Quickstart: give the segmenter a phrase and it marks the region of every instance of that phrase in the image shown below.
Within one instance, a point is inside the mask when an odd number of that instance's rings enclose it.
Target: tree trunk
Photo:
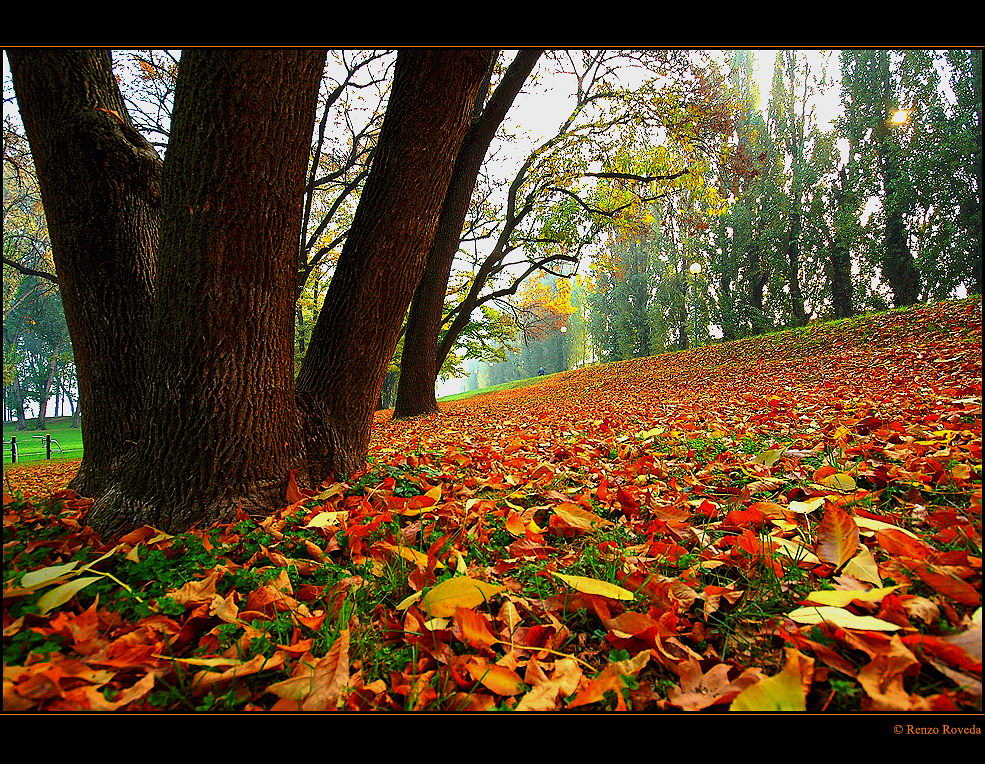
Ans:
[[[297,379],[300,406],[307,416],[308,475],[314,480],[347,473],[364,465],[370,435],[371,417],[401,329],[401,323],[432,246],[453,171],[485,73],[496,51],[489,49],[401,50],[396,64],[393,89],[370,174]]]
[[[27,422],[26,424],[24,393],[20,383],[20,379],[15,372],[12,385],[15,405],[14,409],[16,414],[17,424],[16,429],[19,431],[27,430]]]
[[[398,378],[399,378],[399,371],[395,370],[388,370],[385,376],[383,385],[381,390],[379,403],[376,410],[384,410],[393,408],[395,404]]]
[[[853,292],[850,254],[847,248],[839,244],[831,244],[829,251],[829,273],[834,314],[836,318],[846,318],[854,315]]]
[[[60,347],[56,347],[53,351],[49,360],[48,370],[39,400],[39,410],[38,417],[35,422],[34,430],[43,430],[47,429],[46,422],[47,416],[46,414],[48,402],[51,396],[51,391],[57,368],[58,355],[60,351]]]
[[[146,405],[137,446],[86,520],[104,536],[144,524],[172,531],[229,518],[237,506],[270,508],[282,497],[288,473],[297,460],[299,441],[293,391],[293,339],[297,244],[302,212],[303,182],[319,84],[325,62],[325,51],[281,50],[192,49],[183,55],[176,90],[171,133],[162,182],[161,244],[158,259],[158,291],[148,340],[152,349],[145,386]]]
[[[768,278],[762,259],[761,249],[758,241],[752,241],[747,246],[746,251],[747,277],[748,281],[747,304],[750,308],[749,313],[751,335],[758,335],[764,333],[769,329],[765,314],[765,288]]]
[[[160,159],[131,123],[112,72],[109,50],[52,49],[7,50],[18,103],[38,176],[66,320],[73,347],[81,405],[86,411],[84,434],[86,449],[79,471],[70,486],[87,497],[101,494],[124,452],[136,441],[142,404],[142,384],[146,374],[144,350],[152,292],[157,241]]]
[[[438,340],[450,272],[459,247],[461,234],[481,165],[498,128],[543,51],[538,48],[519,51],[480,116],[471,125],[456,161],[448,192],[443,205],[434,242],[428,254],[425,270],[414,294],[406,326],[394,414],[394,418],[405,418],[438,412],[435,385],[442,361],[438,361]]]
[[[143,373],[124,380],[140,389],[144,412],[138,442],[116,470],[86,520],[105,538],[146,523],[173,532],[229,517],[237,506],[267,510],[281,501],[289,469],[304,467],[312,480],[357,469],[365,463],[372,411],[407,307],[432,242],[442,204],[482,78],[494,55],[491,50],[409,50],[399,53],[390,101],[370,174],[295,387],[293,376],[293,312],[304,173],[324,52],[198,49],[187,52],[181,62],[162,190],[158,289],[151,319],[136,334],[150,348]],[[90,406],[116,400],[92,381],[92,359],[75,350],[81,385],[97,394],[82,401],[88,458]],[[91,147],[75,146],[79,165],[101,154]],[[122,185],[126,168],[112,165],[107,183]],[[120,213],[108,204],[98,211],[108,228]],[[53,169],[55,196],[73,195]],[[102,280],[82,309],[102,304]],[[104,358],[117,366],[116,350],[109,342]],[[87,116],[69,112],[67,131]],[[67,213],[60,224],[70,229],[81,223]],[[118,132],[127,119],[110,117],[109,127]]]
[[[803,326],[807,324],[809,319],[806,309],[800,278],[800,242],[803,214],[799,211],[800,199],[798,194],[795,198],[795,207],[798,211],[792,213],[787,246],[788,280],[790,293],[792,317],[795,326]]]

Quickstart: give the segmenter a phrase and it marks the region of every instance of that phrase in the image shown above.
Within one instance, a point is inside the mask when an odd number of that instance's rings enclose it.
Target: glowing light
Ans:
[[[689,272],[693,275],[699,275],[702,270],[701,264],[696,262],[690,265]]]
[[[895,125],[904,125],[909,119],[910,112],[905,109],[899,109],[894,112],[890,118],[890,122]]]
[[[567,327],[565,326],[561,326],[559,330],[562,334],[567,332]]]

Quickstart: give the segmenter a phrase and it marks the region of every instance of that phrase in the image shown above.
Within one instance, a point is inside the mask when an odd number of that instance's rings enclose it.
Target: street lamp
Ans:
[[[701,263],[695,262],[689,267],[689,271],[692,275],[696,276],[700,274],[702,270]]]

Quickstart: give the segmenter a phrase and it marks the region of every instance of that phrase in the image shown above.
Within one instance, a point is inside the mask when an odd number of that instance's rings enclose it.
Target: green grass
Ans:
[[[547,374],[506,382],[461,393],[442,397],[437,400],[443,402],[458,400],[484,394],[535,385],[545,380],[565,372],[559,372],[555,374]]]
[[[45,460],[45,445],[43,436],[50,433],[52,440],[52,460],[61,459],[81,459],[83,446],[81,428],[71,428],[71,417],[50,417],[47,421],[47,430],[33,430],[35,420],[27,420],[28,430],[17,431],[15,423],[3,423],[3,436],[5,441],[9,441],[12,436],[16,437],[18,449],[18,464]],[[11,464],[11,452],[8,444],[3,451],[3,464]],[[58,446],[62,447],[60,452]]]

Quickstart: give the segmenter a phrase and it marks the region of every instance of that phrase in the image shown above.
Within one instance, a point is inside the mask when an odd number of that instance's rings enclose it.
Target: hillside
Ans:
[[[87,500],[59,490],[68,478],[66,464],[19,467],[5,472],[4,710],[257,710],[796,711],[963,711],[981,709],[981,301],[970,299],[828,323],[709,347],[565,372],[524,387],[445,402],[435,417],[399,422],[377,413],[368,469],[315,494],[291,486],[280,513],[174,537],[146,527],[106,546],[83,527]]]

